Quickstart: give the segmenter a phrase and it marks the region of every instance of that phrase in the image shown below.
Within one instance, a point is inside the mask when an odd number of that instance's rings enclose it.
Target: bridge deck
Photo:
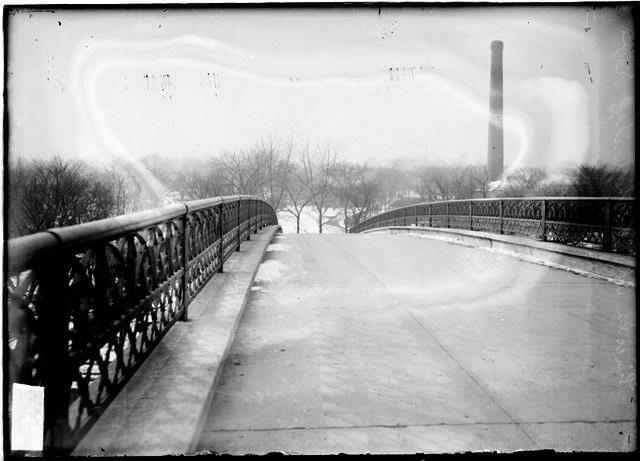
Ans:
[[[284,235],[271,245],[259,273],[218,388],[200,442],[200,449],[234,453],[262,453],[278,450],[300,453],[364,452],[421,452],[534,449],[627,450],[635,448],[635,331],[634,290],[486,251],[400,235]]]

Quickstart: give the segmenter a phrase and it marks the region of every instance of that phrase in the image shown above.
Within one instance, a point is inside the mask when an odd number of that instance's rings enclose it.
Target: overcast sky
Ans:
[[[511,168],[524,165],[556,167],[583,161],[630,162],[633,158],[633,75],[631,18],[623,9],[547,6],[543,7],[459,8],[251,9],[22,11],[10,17],[8,82],[10,117],[10,156],[41,157],[57,154],[94,159],[132,158],[155,154],[174,157],[219,155],[222,151],[248,147],[264,137],[333,147],[343,159],[385,164],[397,159],[430,163],[484,163],[486,158],[489,87],[490,41],[504,40],[505,164]]]

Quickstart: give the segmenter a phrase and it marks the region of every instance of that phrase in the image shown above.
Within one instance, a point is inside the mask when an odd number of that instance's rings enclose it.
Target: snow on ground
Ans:
[[[289,250],[289,246],[284,244],[278,243],[269,244],[266,250],[268,252],[276,251],[280,251],[284,252]]]
[[[344,233],[344,217],[340,209],[329,209],[325,216],[325,224],[323,227],[323,233]],[[318,216],[316,211],[310,207],[306,207],[303,211],[300,221],[300,233],[318,233]],[[282,229],[283,233],[296,233],[296,220],[295,216],[288,212],[282,210],[277,212],[278,221]]]
[[[267,260],[260,265],[254,281],[261,282],[271,282],[280,278],[281,277],[285,267],[280,261],[276,260]]]

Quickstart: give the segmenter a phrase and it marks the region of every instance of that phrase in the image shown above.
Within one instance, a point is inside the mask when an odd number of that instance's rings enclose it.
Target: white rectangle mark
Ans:
[[[44,423],[44,387],[36,386],[31,386],[17,383],[13,383],[12,392],[11,415],[11,450],[42,451],[43,447]]]

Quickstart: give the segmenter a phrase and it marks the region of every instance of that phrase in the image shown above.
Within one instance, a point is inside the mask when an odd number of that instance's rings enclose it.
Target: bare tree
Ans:
[[[285,210],[296,218],[296,233],[300,233],[300,220],[304,209],[311,203],[312,199],[309,189],[305,182],[304,170],[299,166],[292,164],[288,175],[288,179],[284,185],[286,193],[285,201],[286,203]]]
[[[380,194],[380,206],[381,210],[386,210],[395,205],[395,203],[404,199],[411,188],[411,183],[407,173],[397,166],[392,166],[388,167],[378,167],[375,171],[375,180],[378,185]]]
[[[113,206],[112,213],[115,215],[122,215],[133,211],[131,208],[129,186],[127,182],[127,176],[121,172],[117,165],[113,164],[107,167],[99,176],[99,181],[105,184],[108,188],[113,198]]]
[[[582,196],[634,196],[634,183],[633,168],[630,167],[626,169],[607,165],[595,165],[583,164],[568,172],[572,182],[570,189],[571,195]]]
[[[473,197],[484,198],[488,196],[490,179],[489,178],[488,169],[486,165],[477,165],[469,167],[469,173],[471,177],[474,187]]]
[[[349,217],[345,221],[345,232],[350,227],[357,225],[362,221],[376,212],[376,202],[379,196],[380,190],[371,173],[367,168],[359,169],[354,186],[349,192],[348,198],[349,202]]]
[[[228,152],[215,162],[215,167],[219,169],[225,188],[229,190],[231,194],[242,194],[255,195],[263,189],[263,175],[261,170],[262,166],[254,152],[247,150],[234,152]]]
[[[344,229],[347,233],[349,228],[367,217],[375,207],[375,203],[379,196],[379,187],[374,179],[372,171],[364,165],[354,164],[346,162],[341,162],[336,164],[334,171],[334,183],[335,195],[339,200],[343,209],[344,221]]]
[[[348,213],[350,202],[350,195],[355,187],[358,165],[347,162],[337,162],[332,171],[334,194],[338,199],[343,209],[344,221],[344,226],[345,234],[347,231]]]
[[[564,180],[550,180],[547,178],[538,185],[536,190],[535,195],[540,196],[554,197],[559,196],[566,196],[571,195],[571,185],[570,181]]]
[[[175,179],[172,185],[174,191],[178,192],[181,200],[190,200],[201,199],[229,194],[231,193],[225,186],[225,180],[221,170],[217,168],[216,162],[206,161],[208,162],[199,162],[184,167],[176,173]]]
[[[489,182],[486,167],[482,166],[472,166],[426,166],[420,169],[417,174],[416,189],[422,200],[430,201],[462,199],[467,199],[479,196],[486,197],[488,193],[488,188]]]
[[[100,175],[93,171],[79,161],[67,161],[55,156],[52,160],[34,162],[20,173],[23,183],[22,190],[14,197],[10,197],[12,201],[16,200],[21,205],[13,217],[18,220],[14,229],[20,234],[36,232],[50,228],[81,223],[112,216],[117,209],[117,201],[109,184],[100,178]]]
[[[419,180],[418,193],[424,198],[429,201],[440,200],[449,200],[457,198],[460,194],[457,188],[461,182],[459,178],[460,174],[453,167],[435,166],[428,166],[421,169]]]
[[[323,150],[318,152],[316,158],[313,158],[307,146],[307,150],[303,151],[301,159],[305,183],[311,197],[311,201],[315,209],[318,216],[318,231],[322,234],[325,221],[325,215],[331,205],[330,201],[332,193],[332,177],[336,162],[336,154],[328,147]]]
[[[22,209],[24,198],[24,186],[29,178],[29,173],[28,168],[24,161],[19,158],[15,163],[10,165],[7,184],[7,195],[5,198],[7,204],[8,216],[8,230],[10,238],[24,234],[24,218]]]
[[[293,143],[290,141],[282,152],[270,137],[268,141],[262,140],[256,149],[256,154],[258,161],[262,166],[261,170],[263,178],[260,182],[264,184],[263,196],[272,206],[276,210],[280,209],[283,198],[285,196],[291,168],[291,161],[293,149]]]
[[[214,162],[214,169],[219,172],[215,180],[225,190],[232,194],[246,194],[259,196],[270,203],[276,210],[280,209],[282,200],[286,193],[286,184],[290,169],[293,146],[290,142],[283,151],[271,138],[267,140],[262,140],[250,149],[234,152],[228,152]]]
[[[503,185],[499,195],[506,197],[519,197],[536,195],[541,183],[546,179],[547,175],[546,171],[542,168],[522,167],[514,171],[506,176],[504,185]]]

